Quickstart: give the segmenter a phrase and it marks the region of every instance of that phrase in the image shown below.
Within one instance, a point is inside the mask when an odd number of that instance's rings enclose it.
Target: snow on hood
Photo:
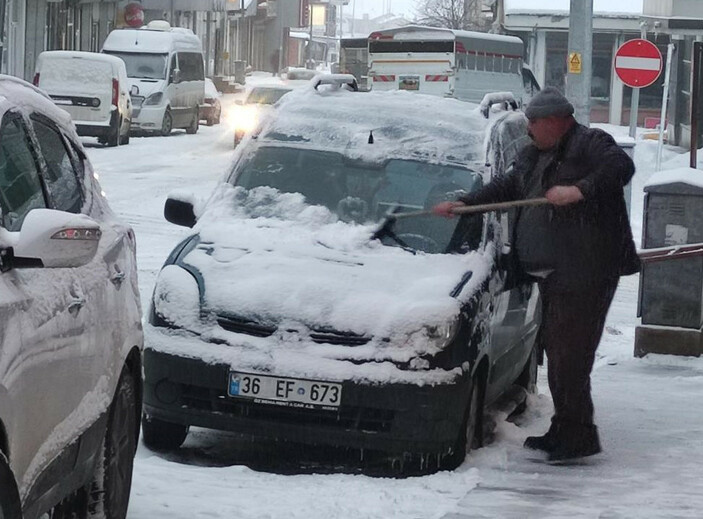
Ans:
[[[250,191],[224,184],[213,195],[196,227],[200,237],[200,244],[186,255],[182,262],[195,268],[202,274],[205,286],[203,304],[206,309],[275,325],[284,323],[286,327],[323,328],[375,337],[380,340],[402,333],[409,334],[427,325],[439,325],[455,319],[460,310],[460,302],[450,294],[468,270],[474,272],[459,298],[468,298],[490,271],[491,258],[489,252],[476,252],[463,255],[411,253],[400,248],[386,246],[368,240],[376,225],[359,225],[342,222],[324,207],[306,205],[300,194],[282,194],[272,188],[262,187]]]

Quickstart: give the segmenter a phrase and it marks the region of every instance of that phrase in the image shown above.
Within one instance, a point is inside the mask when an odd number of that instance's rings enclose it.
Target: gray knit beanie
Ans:
[[[574,107],[555,87],[547,87],[535,95],[529,103],[525,110],[525,114],[528,119],[536,119],[554,116],[559,117],[565,117],[574,114]]]

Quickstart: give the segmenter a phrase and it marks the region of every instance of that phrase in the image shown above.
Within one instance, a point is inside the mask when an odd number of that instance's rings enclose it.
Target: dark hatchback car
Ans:
[[[283,100],[277,113],[243,146],[228,178],[203,205],[182,195],[169,198],[164,211],[170,222],[193,227],[195,232],[174,249],[158,277],[145,331],[145,386],[143,436],[146,445],[156,450],[179,448],[192,425],[237,432],[264,439],[380,451],[393,460],[436,460],[439,467],[457,466],[470,448],[482,445],[482,410],[518,385],[533,389],[536,375],[535,337],[539,319],[539,295],[534,285],[507,287],[501,215],[493,213],[451,220],[429,217],[399,219],[389,235],[370,239],[388,210],[413,211],[429,208],[439,201],[480,187],[485,181],[483,143],[489,124],[471,105],[454,100],[396,92],[363,94],[326,89],[296,92]]]

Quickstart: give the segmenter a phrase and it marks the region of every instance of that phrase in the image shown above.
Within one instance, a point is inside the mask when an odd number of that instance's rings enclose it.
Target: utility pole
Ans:
[[[590,107],[592,68],[592,40],[593,0],[570,0],[569,34],[568,41],[566,88],[566,96],[575,108],[575,118],[582,124],[588,126],[590,122]]]

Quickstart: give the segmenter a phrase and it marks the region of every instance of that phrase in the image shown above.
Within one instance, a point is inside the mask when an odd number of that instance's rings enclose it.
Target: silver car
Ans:
[[[134,456],[138,439],[142,390],[141,363],[143,342],[137,285],[134,236],[132,230],[114,217],[102,193],[68,115],[38,89],[18,79],[0,75],[0,517],[36,518],[48,511],[52,517],[92,517],[103,510],[107,517],[124,518],[128,504]]]

